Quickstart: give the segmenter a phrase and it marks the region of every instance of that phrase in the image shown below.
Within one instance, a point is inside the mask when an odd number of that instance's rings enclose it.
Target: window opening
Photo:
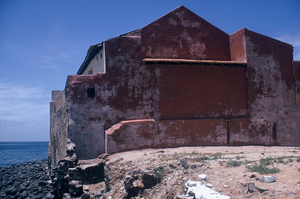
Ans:
[[[87,96],[90,98],[94,98],[95,96],[95,88],[88,88],[87,91]]]
[[[91,68],[88,72],[89,75],[93,75],[93,68]]]

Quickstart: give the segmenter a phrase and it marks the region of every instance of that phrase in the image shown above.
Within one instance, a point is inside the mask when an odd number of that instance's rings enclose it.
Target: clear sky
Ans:
[[[49,141],[49,103],[51,99],[51,90],[63,90],[67,76],[75,74],[83,61],[90,46],[120,35],[143,27],[178,7],[183,5],[201,17],[225,32],[231,34],[244,27],[255,32],[284,41],[294,46],[294,60],[300,60],[300,0],[239,0],[221,1],[208,0],[204,1],[156,0],[126,0],[122,1],[104,0],[86,0],[0,0],[0,137],[0,141]]]

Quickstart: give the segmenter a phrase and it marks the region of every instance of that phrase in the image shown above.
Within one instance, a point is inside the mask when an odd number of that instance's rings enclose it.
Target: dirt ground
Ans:
[[[300,147],[287,147],[245,146],[241,147],[187,147],[160,149],[149,149],[119,153],[108,156],[106,164],[109,168],[109,180],[110,191],[103,195],[104,198],[123,198],[127,195],[124,185],[124,179],[127,174],[133,171],[142,171],[160,168],[164,170],[161,182],[150,189],[143,191],[138,195],[132,198],[178,198],[186,192],[185,183],[189,180],[196,180],[213,187],[216,191],[232,198],[281,198],[300,199]],[[270,183],[260,182],[261,177],[268,176],[276,176],[276,182]],[[105,188],[97,185],[90,185],[86,188],[95,193]],[[255,183],[255,190],[249,190],[242,187],[250,183]],[[207,174],[207,180],[202,180],[197,176],[200,174]],[[249,171],[259,165],[257,170]],[[270,174],[261,174],[258,172],[265,172]]]

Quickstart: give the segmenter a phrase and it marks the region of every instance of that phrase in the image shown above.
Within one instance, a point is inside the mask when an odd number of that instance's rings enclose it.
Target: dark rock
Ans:
[[[71,198],[71,194],[69,193],[64,193],[63,195],[63,199]]]
[[[91,198],[91,194],[89,193],[85,193],[81,195],[81,199],[90,199]]]
[[[28,193],[25,189],[20,195],[21,198],[27,198],[28,194]]]
[[[249,177],[252,178],[256,178],[256,176],[257,175],[253,174]]]
[[[255,184],[253,183],[249,183],[248,186],[248,192],[252,193],[255,192],[256,188],[255,190]]]
[[[16,189],[15,186],[12,186],[10,187],[5,190],[6,195],[15,195],[16,194],[15,189]]]
[[[128,189],[133,188],[133,183],[135,179],[134,177],[130,175],[126,175],[124,182],[125,189]]]
[[[156,185],[158,182],[159,181],[157,177],[154,172],[149,171],[145,171],[147,172],[144,172],[142,179],[142,183],[143,183],[146,189],[150,188]]]
[[[79,165],[74,168],[69,168],[69,172],[68,172],[70,181],[71,180],[81,180],[83,184],[92,184],[104,181],[104,163],[102,160],[100,163],[88,165]]]
[[[76,197],[80,197],[83,193],[83,186],[77,181],[70,181],[69,184],[69,191],[70,195]]]
[[[197,167],[197,165],[191,165],[190,168],[192,169],[196,169]]]
[[[182,160],[180,161],[183,168],[185,169],[189,169],[190,167],[190,165],[184,160]]]
[[[244,183],[241,183],[242,189],[243,192],[246,193],[248,192],[248,184]]]

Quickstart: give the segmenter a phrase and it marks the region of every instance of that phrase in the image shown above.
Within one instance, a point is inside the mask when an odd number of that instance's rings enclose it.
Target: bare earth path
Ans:
[[[254,146],[243,146],[241,147],[186,147],[162,149],[147,149],[139,151],[133,151],[114,154],[108,157],[106,164],[109,168],[110,184],[110,191],[104,194],[104,198],[122,198],[126,196],[126,191],[124,187],[124,179],[131,171],[140,171],[162,169],[162,178],[161,182],[150,189],[141,192],[134,198],[179,198],[179,195],[184,195],[186,190],[185,183],[189,180],[201,181],[204,185],[208,183],[218,192],[233,198],[289,198],[293,199],[300,198],[300,147],[276,147]],[[98,192],[103,189],[103,185],[97,184],[85,186],[90,192]],[[270,183],[260,182],[261,177],[268,175],[276,177],[276,182]],[[206,174],[208,179],[203,181],[197,176],[200,174]],[[279,173],[260,174],[263,168],[268,172],[277,172]],[[254,183],[255,189],[248,189],[248,183]],[[250,171],[250,169],[260,165],[256,171]]]

